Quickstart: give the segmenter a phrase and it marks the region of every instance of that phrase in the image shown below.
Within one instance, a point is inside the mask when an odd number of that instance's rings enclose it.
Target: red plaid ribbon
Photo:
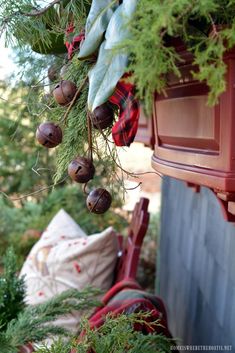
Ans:
[[[119,119],[114,125],[112,129],[112,134],[114,142],[118,146],[130,146],[134,139],[138,128],[139,114],[139,104],[135,97],[134,92],[134,85],[127,83],[124,79],[130,75],[124,75],[123,79],[118,82],[116,89],[114,93],[108,100],[119,107]],[[85,37],[85,31],[83,31],[77,36],[73,36],[70,41],[66,41],[66,45],[68,53],[68,59],[71,59],[73,54],[75,50],[79,48],[81,41],[83,41]],[[74,31],[74,26],[75,25],[71,24],[66,31],[67,38],[71,37]]]
[[[119,107],[119,119],[114,125],[112,129],[112,134],[114,142],[118,146],[130,146],[134,139],[138,128],[139,114],[139,105],[138,100],[135,98],[134,91],[135,86],[129,83],[124,80],[120,80],[117,85],[114,94],[108,100]]]
[[[68,58],[69,60],[72,58],[74,51],[78,49],[80,45],[81,41],[83,41],[85,37],[85,32],[84,30],[77,36],[72,36],[73,32],[74,32],[74,25],[71,24],[67,29],[66,31],[66,35],[68,40],[65,43],[68,53]],[[73,37],[71,38],[70,38],[71,36]]]

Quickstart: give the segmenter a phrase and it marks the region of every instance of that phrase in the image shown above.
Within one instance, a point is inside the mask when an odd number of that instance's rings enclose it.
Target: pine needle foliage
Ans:
[[[137,87],[139,97],[143,99],[148,110],[151,111],[154,92],[163,93],[167,85],[166,74],[173,73],[179,77],[180,73],[177,66],[181,61],[173,46],[169,46],[169,37],[179,37],[186,42],[188,50],[192,52],[195,57],[194,64],[199,67],[199,71],[194,73],[195,78],[206,82],[209,87],[210,91],[208,98],[208,104],[211,105],[217,103],[219,95],[225,90],[226,86],[224,75],[226,71],[226,67],[223,61],[223,56],[227,48],[232,48],[235,44],[235,37],[234,33],[235,23],[235,0],[178,0],[174,1],[168,0],[164,1],[158,0],[139,0],[134,18],[130,24],[130,29],[132,34],[132,38],[126,42],[126,48],[131,55],[129,70],[133,71],[133,80]],[[215,25],[226,25],[217,31]]]
[[[24,279],[17,276],[17,259],[15,254],[13,248],[9,248],[6,253],[3,259],[3,272],[0,277],[0,333],[6,329],[8,322],[16,318],[21,311],[25,308],[24,300],[25,292]]]
[[[41,353],[69,353],[71,352],[71,348],[75,345],[75,339],[67,341],[60,338],[56,340],[54,340],[54,341],[50,347],[49,347],[46,345],[40,344],[40,348],[36,349],[36,352]]]
[[[83,88],[80,95],[65,119],[67,107],[57,106],[51,94],[56,82],[48,84],[48,80],[41,76],[44,65],[51,60],[32,59],[30,64],[25,56],[21,55],[21,62],[24,66],[22,71],[28,72],[30,77],[33,73],[35,82],[30,82],[26,77],[27,81],[32,87],[29,92],[27,104],[30,117],[35,121],[57,121],[63,129],[63,143],[54,150],[48,151],[48,156],[56,159],[56,169],[54,173],[54,184],[60,183],[67,175],[67,169],[70,162],[78,156],[89,156],[87,117],[88,82]],[[79,33],[84,27],[91,2],[90,0],[62,0],[41,15],[33,16],[26,15],[42,9],[42,4],[38,1],[32,0],[14,1],[10,0],[0,8],[0,26],[5,33],[8,42],[14,41],[29,53],[29,48],[38,48],[46,52],[61,35],[68,40]],[[111,130],[107,129],[104,133],[93,129],[93,156],[96,169],[96,175],[89,187],[104,187],[108,185],[115,201],[112,206],[120,205],[120,201],[124,198],[123,178],[117,174],[117,167],[118,161],[117,150],[114,144],[108,141]],[[86,77],[94,62],[87,61],[83,62],[79,61],[76,55],[68,62],[66,74],[58,75],[58,82],[61,78],[73,81],[79,88]],[[60,56],[57,61],[59,73],[61,67],[66,61],[65,56]],[[70,34],[65,34],[72,20],[75,30]],[[40,167],[40,157],[36,162]],[[35,78],[39,71],[38,80]],[[47,1],[45,6],[51,2]]]
[[[90,5],[90,0],[61,0],[60,3],[52,7],[41,15],[35,16],[29,16],[30,13],[42,10],[42,2],[33,0],[10,0],[6,1],[0,0],[0,26],[5,33],[6,41],[8,43],[14,43],[22,47],[28,44],[45,52],[52,46],[54,41],[60,36],[63,43],[66,29],[71,22],[71,14],[74,14],[73,18],[76,30],[78,33],[84,26],[86,17],[88,13]],[[50,4],[49,0],[48,2],[43,2],[43,5],[46,6]]]
[[[47,338],[54,336],[70,336],[70,333],[65,329],[59,326],[53,325],[53,321],[60,317],[62,315],[66,315],[75,310],[88,309],[96,306],[100,304],[95,298],[101,292],[91,288],[87,288],[82,291],[70,290],[64,292],[41,304],[26,307],[23,311],[20,312],[17,318],[9,322],[5,331],[0,333],[0,341],[1,353],[18,353],[19,347],[29,342],[40,342]]]
[[[65,122],[63,122],[64,128],[63,142],[59,147],[59,152],[57,158],[57,170],[55,176],[55,182],[58,182],[64,175],[67,170],[68,164],[78,155],[85,155],[87,152],[88,145],[84,142],[88,142],[87,117],[87,104],[88,84],[86,84],[79,97],[76,103],[69,114]],[[80,62],[76,59],[74,59],[71,64],[69,70],[69,78],[77,85],[78,89],[82,84],[86,78],[88,73],[89,67],[86,63]]]
[[[63,118],[67,110],[53,105],[45,114],[52,120],[58,121],[63,127],[63,139],[62,144],[57,148],[56,171],[54,178],[55,184],[66,176],[69,163],[78,156],[89,156],[87,115],[88,111],[87,105],[88,87],[88,81],[83,88],[75,104],[69,113],[66,119]],[[121,188],[123,188],[123,180],[117,176],[117,162],[118,160],[117,149],[114,144],[109,142],[110,128],[103,132],[98,130],[92,129],[92,149],[95,168],[96,166],[96,175],[93,181],[88,184],[91,186],[100,185],[100,180],[104,184],[109,185],[111,193],[115,196],[117,206],[122,198]],[[76,84],[78,88],[81,87],[86,79],[89,70],[92,64],[88,61],[79,61],[76,56],[71,61],[67,67],[67,71],[64,78],[70,80]]]
[[[25,294],[24,278],[18,278],[17,273],[17,262],[16,255],[11,247],[5,255],[3,262],[3,272],[0,278],[0,341],[1,353],[18,353],[21,346],[30,342],[40,342],[45,339],[54,336],[71,336],[70,332],[59,326],[53,325],[53,321],[60,317],[82,309],[87,310],[101,304],[96,298],[102,292],[99,290],[88,287],[81,291],[74,289],[66,291],[41,304],[36,305],[26,306],[24,302]]]
[[[157,322],[148,323],[151,313],[136,313],[128,315],[122,314],[117,317],[110,315],[107,316],[103,325],[97,329],[91,330],[88,320],[84,319],[81,324],[81,329],[84,330],[85,334],[77,343],[76,340],[71,340],[70,344],[65,344],[64,347],[60,340],[55,342],[50,348],[46,347],[41,348],[36,351],[38,353],[65,353],[70,352],[73,347],[73,353],[86,353],[89,351],[100,353],[108,352],[111,353],[121,353],[125,352],[134,353],[169,353],[171,348],[173,341],[160,334],[155,334],[145,335],[138,331],[135,331],[134,326],[136,324],[146,324],[152,327],[160,324]]]

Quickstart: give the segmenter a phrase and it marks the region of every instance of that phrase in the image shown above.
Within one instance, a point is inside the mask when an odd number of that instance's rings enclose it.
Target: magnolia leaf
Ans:
[[[90,56],[96,52],[101,44],[106,30],[112,16],[117,6],[117,0],[93,0],[89,14],[87,19],[85,31],[85,39],[79,52],[78,59],[84,59]]]
[[[113,93],[118,82],[125,72],[128,62],[128,53],[122,52],[121,47],[117,52],[117,47],[125,40],[130,37],[130,35],[127,24],[134,12],[137,4],[137,0],[124,0],[122,4],[115,11],[109,23],[105,36],[106,40],[102,44],[100,48],[97,62],[89,74],[89,85],[88,104],[88,108],[92,111],[100,105],[106,102]]]
[[[96,64],[93,68],[89,73],[89,83],[88,104],[88,108],[91,112],[97,107],[106,102],[112,94],[115,89],[117,83],[122,76],[124,72],[128,62],[128,54],[119,54],[113,55],[113,52],[110,50],[106,50],[105,47],[106,41],[104,41],[101,46],[99,52],[99,56]]]
[[[118,46],[122,41],[127,39],[130,38],[130,32],[128,28],[128,24],[134,13],[138,2],[138,0],[124,0],[122,4],[117,8],[109,23],[105,36],[107,40],[105,47],[105,49],[112,49]]]

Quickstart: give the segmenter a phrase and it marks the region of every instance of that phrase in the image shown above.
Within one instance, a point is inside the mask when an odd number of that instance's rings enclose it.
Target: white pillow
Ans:
[[[64,210],[60,210],[52,220],[38,242],[35,244],[25,262],[21,271],[21,275],[25,275],[26,291],[26,304],[37,304],[43,302],[57,294],[65,290],[73,288],[80,290],[89,285],[96,288],[106,291],[111,287],[113,280],[113,276],[117,258],[118,248],[116,235],[112,228],[110,227],[100,233],[87,236],[84,232]],[[62,325],[71,331],[76,332],[81,313],[77,312],[56,321],[56,324]]]

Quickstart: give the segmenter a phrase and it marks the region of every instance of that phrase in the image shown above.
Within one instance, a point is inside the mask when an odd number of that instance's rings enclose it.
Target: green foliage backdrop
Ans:
[[[195,58],[194,63],[199,66],[199,71],[194,73],[194,76],[201,81],[205,80],[210,88],[210,92],[208,98],[208,102],[211,106],[216,103],[220,94],[225,90],[226,85],[224,76],[226,71],[226,67],[223,61],[223,56],[226,50],[235,45],[235,0],[179,0],[175,1],[167,0],[163,1],[159,0],[140,0],[134,17],[130,24],[132,38],[124,43],[124,48],[130,53],[131,57],[129,68],[133,73],[132,78],[137,87],[139,97],[144,100],[145,105],[149,112],[151,112],[154,93],[156,91],[160,93],[164,93],[164,89],[167,85],[167,74],[172,73],[180,77],[180,73],[177,66],[180,62],[180,59],[173,47],[167,44],[169,37],[180,37],[187,45],[188,50],[194,54]]]

